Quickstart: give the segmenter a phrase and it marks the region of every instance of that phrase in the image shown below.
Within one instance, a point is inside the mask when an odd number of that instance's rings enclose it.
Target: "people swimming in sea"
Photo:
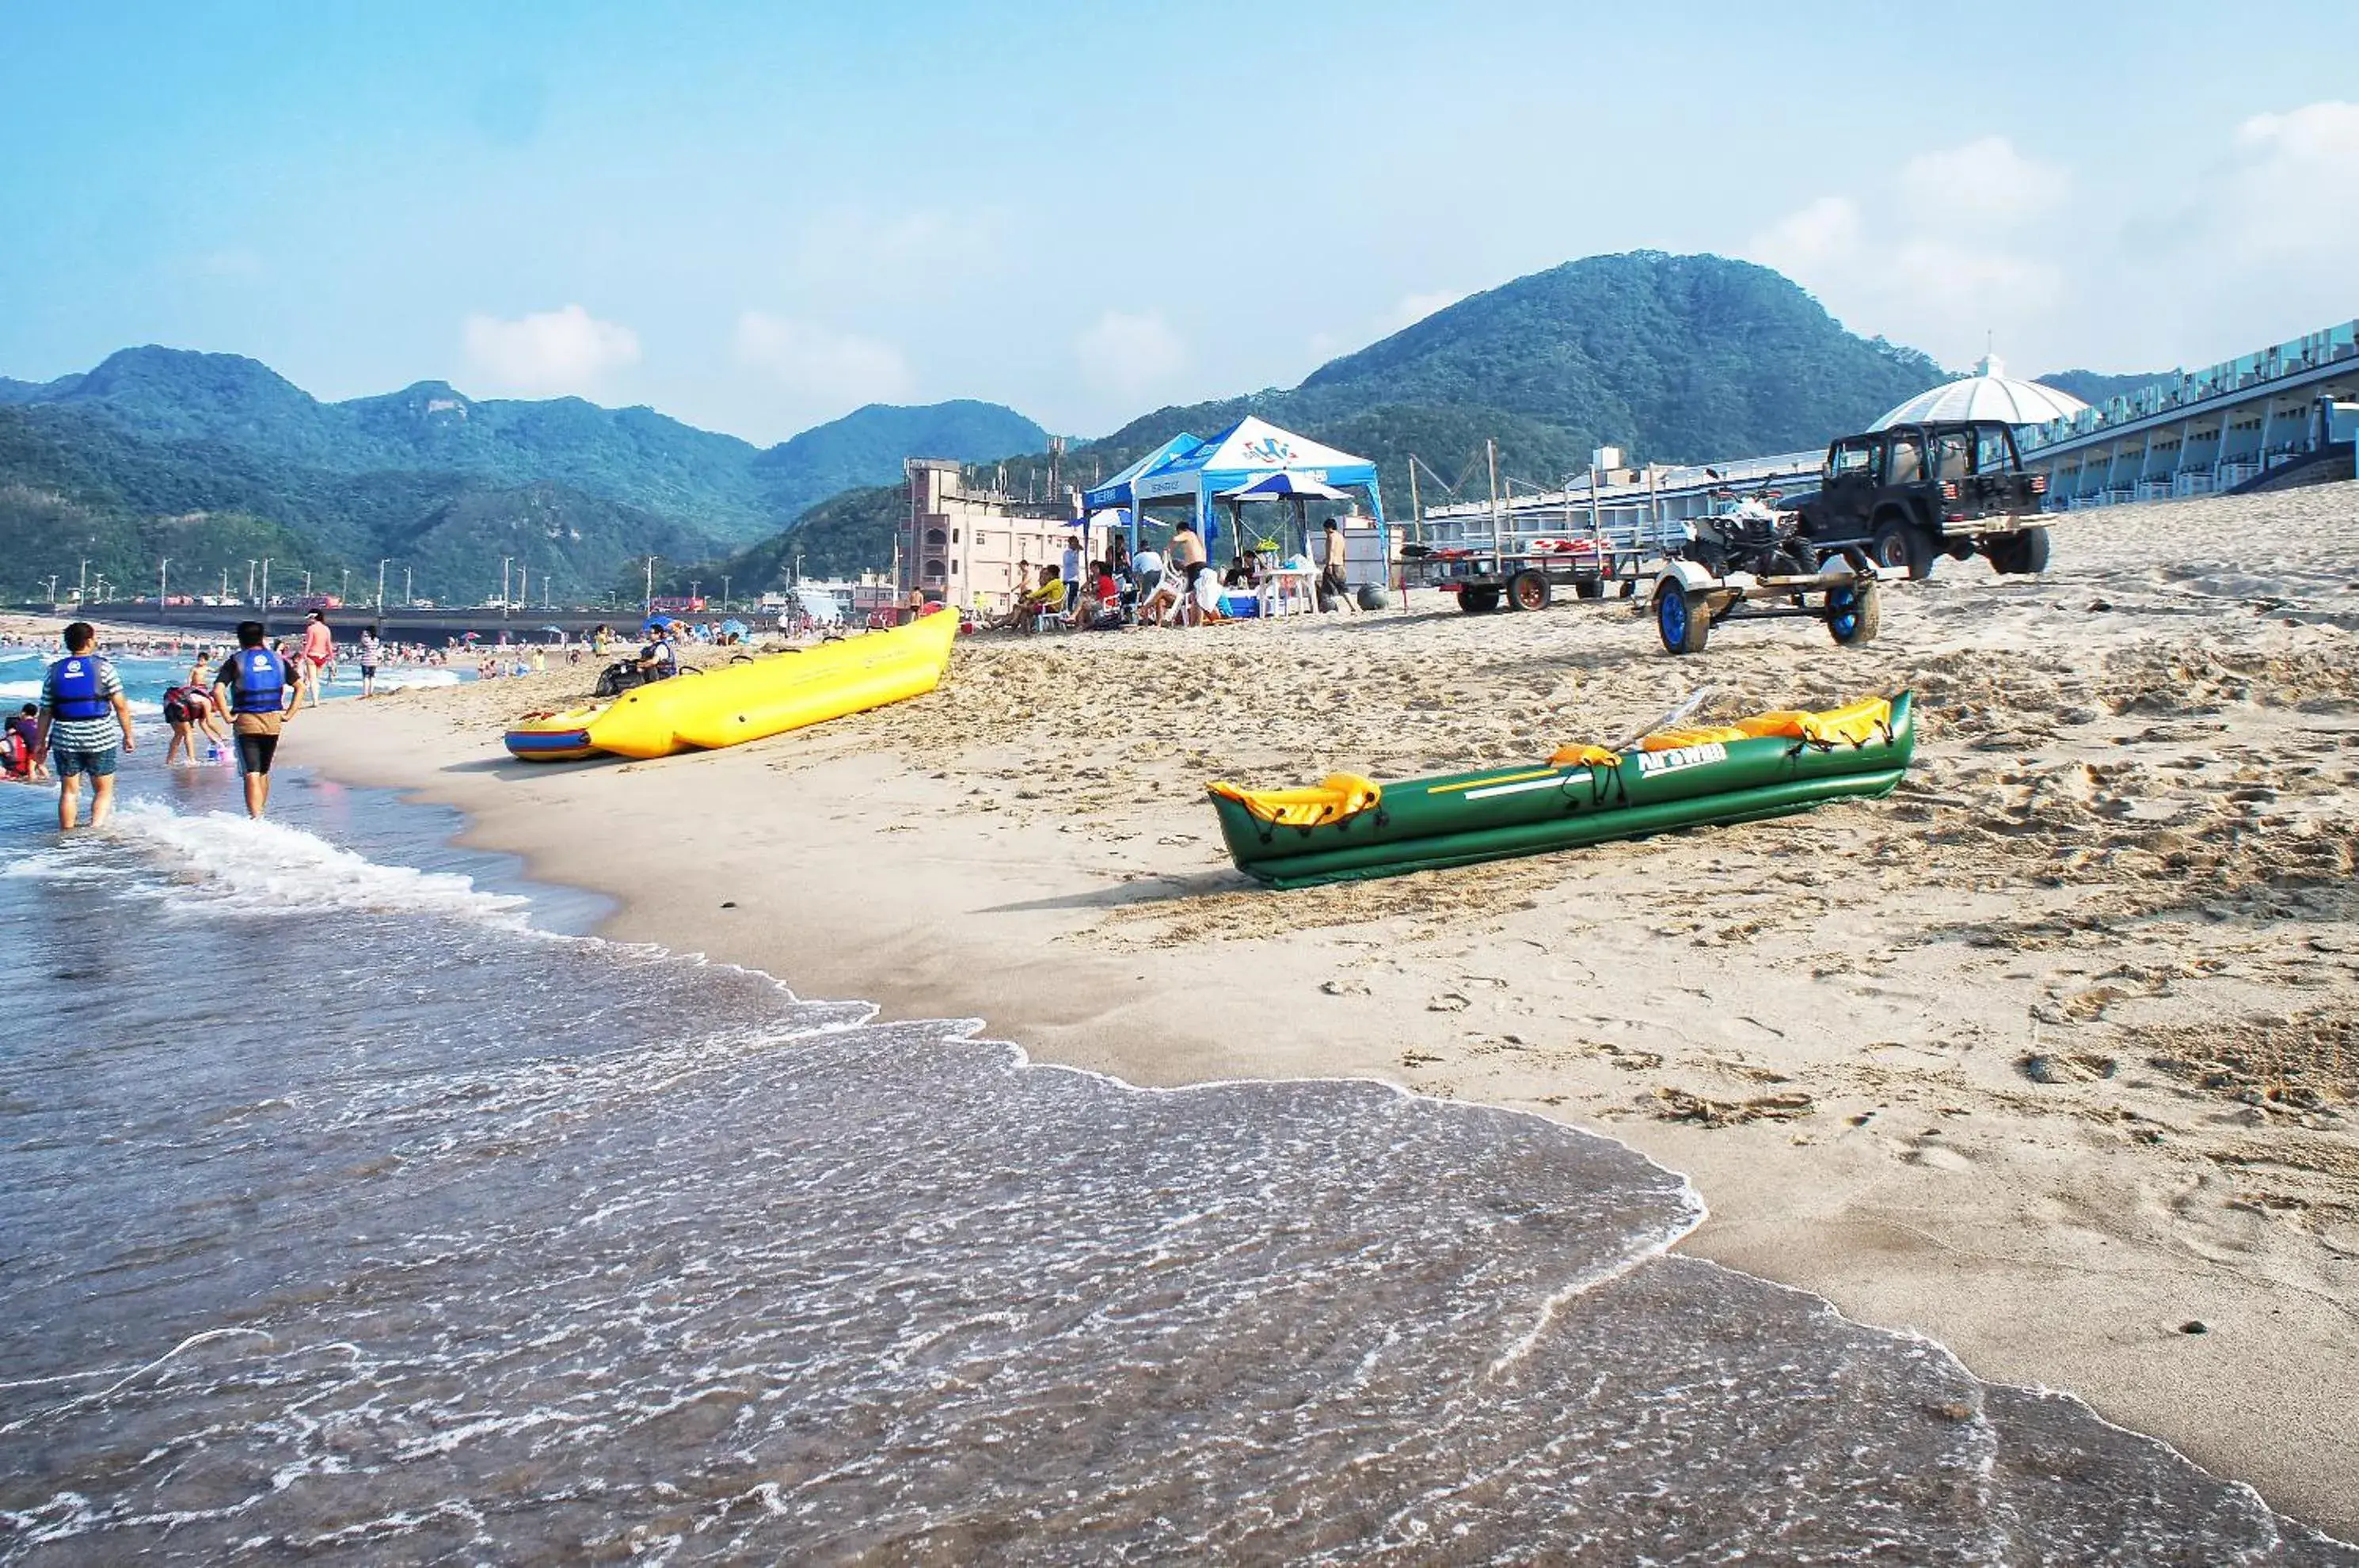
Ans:
[[[288,659],[266,645],[266,630],[261,622],[246,621],[237,626],[239,648],[218,670],[210,693],[217,708],[230,714],[248,816],[258,821],[265,815],[269,793],[269,775],[277,742],[297,699],[298,677]]]

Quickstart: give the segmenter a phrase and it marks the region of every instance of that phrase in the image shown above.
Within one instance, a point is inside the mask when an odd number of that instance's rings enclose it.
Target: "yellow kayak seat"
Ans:
[[[1640,744],[1642,751],[1655,752],[1714,743],[1726,743],[1750,738],[1791,738],[1823,746],[1844,745],[1860,746],[1890,729],[1891,700],[1879,697],[1864,699],[1835,709],[1821,711],[1778,710],[1746,717],[1729,725],[1683,727],[1662,730],[1645,737]]]
[[[1618,767],[1622,755],[1610,748],[1585,743],[1573,743],[1560,748],[1547,759],[1551,767],[1567,768],[1581,766],[1596,767]]]
[[[1314,787],[1269,790],[1248,790],[1221,780],[1207,786],[1212,793],[1234,801],[1257,819],[1277,826],[1310,827],[1342,820],[1375,808],[1381,800],[1383,787],[1364,776],[1335,772]]]

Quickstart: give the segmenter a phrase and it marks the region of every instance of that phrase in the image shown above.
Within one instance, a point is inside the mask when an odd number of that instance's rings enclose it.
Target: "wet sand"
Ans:
[[[875,998],[894,1016],[978,1017],[1037,1055],[1157,1084],[1243,1076],[1367,1074],[1433,1094],[1533,1109],[1616,1136],[1695,1180],[1713,1214],[1682,1250],[1825,1294],[1855,1318],[1934,1335],[1986,1378],[2067,1388],[2303,1518],[2359,1536],[2359,903],[2351,887],[2359,807],[2359,485],[2092,513],[2061,519],[2050,573],[2020,581],[1969,561],[1891,591],[1878,643],[1842,651],[1809,621],[1724,626],[1701,659],[1664,656],[1650,626],[1616,603],[1470,618],[1419,593],[1409,612],[1201,630],[965,639],[935,696],[721,754],[528,768],[499,748],[507,718],[584,695],[596,666],[334,705],[292,724],[281,757],[460,806],[473,842],[524,854],[536,874],[621,899],[608,931],[765,968],[810,996]],[[1897,795],[1767,822],[1363,884],[1272,894],[1229,868],[1201,786],[1213,776],[1275,786],[1347,768],[1383,778],[1527,758],[1571,740],[1619,741],[1707,682],[1721,715],[1913,688],[1921,699],[1919,764]]]

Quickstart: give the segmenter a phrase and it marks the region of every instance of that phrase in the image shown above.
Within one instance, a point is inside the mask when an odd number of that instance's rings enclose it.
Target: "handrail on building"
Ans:
[[[2354,319],[2267,349],[2179,376],[2175,381],[2158,380],[2136,392],[2110,398],[2103,408],[2091,408],[2035,428],[2022,442],[2026,453],[2115,425],[2181,409],[2195,409],[2216,399],[2233,397],[2260,386],[2359,355],[2359,319]]]

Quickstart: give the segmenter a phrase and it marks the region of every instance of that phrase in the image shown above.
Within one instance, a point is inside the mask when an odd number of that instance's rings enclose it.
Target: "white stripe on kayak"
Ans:
[[[1470,801],[1539,789],[1554,789],[1561,785],[1588,782],[1591,776],[1586,770],[1518,783],[1493,787],[1465,792],[1463,799]]]

